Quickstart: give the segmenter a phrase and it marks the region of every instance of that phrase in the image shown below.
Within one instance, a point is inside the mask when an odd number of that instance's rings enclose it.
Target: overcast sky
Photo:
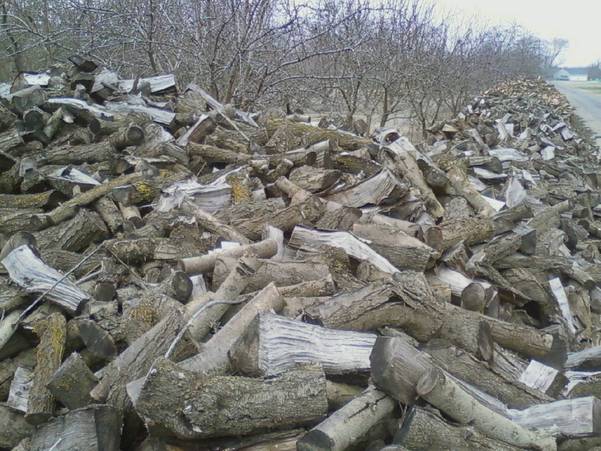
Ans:
[[[569,46],[563,55],[562,64],[566,66],[585,66],[601,58],[601,0],[429,0],[436,5],[437,9],[455,13],[461,17],[474,18],[491,25],[517,23],[541,38],[550,39],[557,37],[564,38],[569,41]]]

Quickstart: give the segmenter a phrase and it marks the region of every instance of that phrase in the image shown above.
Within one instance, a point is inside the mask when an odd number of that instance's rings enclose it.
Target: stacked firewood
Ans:
[[[172,76],[126,80],[84,58],[73,57],[71,68],[40,74],[21,74],[12,84],[1,88],[0,141],[0,448],[20,450],[279,450],[588,449],[601,443],[601,348],[600,183],[596,150],[572,128],[570,106],[552,87],[539,80],[519,80],[476,98],[456,119],[432,126],[430,142],[417,148],[393,129],[379,129],[370,139],[337,129],[329,122],[299,114],[288,116],[275,110],[253,114],[222,104],[194,84],[178,92]]]

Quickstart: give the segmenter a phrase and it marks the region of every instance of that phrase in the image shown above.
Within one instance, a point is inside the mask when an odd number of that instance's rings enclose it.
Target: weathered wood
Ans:
[[[38,228],[42,228],[58,224],[63,221],[72,217],[77,213],[77,208],[90,204],[100,198],[112,191],[115,187],[130,183],[142,179],[143,175],[135,173],[116,178],[101,184],[70,199],[54,209],[47,214],[36,218]]]
[[[365,372],[369,370],[369,355],[375,339],[375,335],[330,329],[287,319],[270,313],[260,313],[248,327],[247,331],[234,345],[229,355],[233,366],[244,374],[255,376],[272,376],[283,372],[297,365],[320,363],[326,374],[344,374]]]
[[[29,369],[21,367],[17,367],[14,373],[13,379],[11,383],[10,390],[7,402],[7,405],[18,411],[25,413],[27,412],[28,398],[32,382],[33,374]]]
[[[182,369],[165,359],[159,359],[148,376],[135,403],[135,408],[153,434],[172,436],[184,439],[193,439],[237,435],[245,435],[266,430],[283,429],[310,424],[321,419],[327,413],[326,382],[322,371],[314,369],[293,370],[277,377],[265,380],[231,376],[208,377]],[[219,405],[221,409],[215,410],[214,405]]]
[[[395,442],[403,445],[410,449],[430,450],[439,449],[459,449],[469,451],[489,450],[494,451],[513,451],[521,448],[496,440],[492,439],[481,433],[470,425],[464,426],[452,423],[442,417],[438,411],[422,407],[415,406],[406,414],[401,428],[395,436]]]
[[[250,244],[250,240],[234,228],[223,223],[209,213],[205,212],[189,202],[185,202],[182,206],[183,210],[194,216],[198,222],[200,226],[215,234],[222,236],[231,241],[235,241],[241,244]]]
[[[47,150],[42,157],[42,161],[46,164],[55,164],[60,165],[91,163],[101,162],[112,159],[115,155],[115,151],[108,142],[101,142],[84,145],[74,146],[63,146]]]
[[[384,203],[393,204],[409,192],[407,187],[401,183],[391,171],[385,169],[380,172],[352,186],[345,188],[327,196],[326,199],[348,207],[361,207],[367,205],[379,205]]]
[[[104,196],[92,203],[95,210],[106,224],[113,235],[120,230],[123,225],[123,218],[117,206],[113,200],[107,196]]]
[[[487,436],[514,446],[547,450],[556,450],[556,441],[547,435],[533,432],[506,418],[482,404],[458,384],[438,369],[431,369],[419,379],[416,389],[419,396],[440,410],[454,420],[464,425],[472,425],[478,430]]]
[[[561,435],[572,437],[599,435],[601,427],[601,402],[597,397],[587,397],[556,401],[531,407],[520,411],[510,410],[509,415],[514,422],[527,428],[534,429],[554,436]]]
[[[349,255],[359,260],[364,260],[368,261],[382,271],[389,273],[394,273],[399,271],[388,260],[376,252],[363,242],[359,240],[349,233],[345,232],[329,232],[314,230],[300,226],[296,226],[289,240],[288,245],[293,248],[307,250],[317,251],[321,246],[325,245],[342,249]]]
[[[448,219],[439,225],[439,229],[442,234],[442,240],[440,246],[440,250],[445,250],[462,241],[467,245],[471,245],[489,240],[493,236],[494,230],[493,222],[490,218],[476,217],[469,217],[467,218],[456,218]]]
[[[341,171],[336,170],[316,168],[308,166],[301,166],[291,171],[289,177],[290,181],[302,188],[312,193],[317,193],[333,186],[339,179],[341,175]]]
[[[423,350],[429,354],[437,365],[460,380],[470,384],[498,399],[511,408],[523,409],[532,405],[551,401],[550,396],[545,396],[544,392],[532,388],[515,379],[508,378],[502,374],[498,374],[483,362],[467,352],[450,345],[438,341],[429,344]]]
[[[0,429],[0,448],[10,449],[17,446],[20,441],[31,435],[34,431],[34,426],[26,422],[23,415],[19,412],[6,405],[5,403],[0,403],[0,423],[2,426]]]
[[[39,331],[40,341],[36,355],[36,365],[34,370],[32,383],[29,395],[27,407],[26,419],[30,424],[38,425],[48,420],[53,414],[55,401],[54,397],[46,386],[49,379],[60,366],[65,348],[66,338],[66,320],[61,314],[55,313],[37,327],[43,330]]]
[[[102,451],[116,451],[120,449],[119,443],[121,424],[121,417],[118,411],[106,405],[92,405],[87,407],[69,412],[65,415],[54,418],[37,429],[31,437],[30,451],[68,451],[79,450]]]
[[[419,240],[401,231],[383,225],[354,224],[352,230],[355,235],[367,241],[370,247],[379,254],[386,258],[391,263],[400,270],[407,270],[424,271],[438,255],[438,252]]]
[[[47,382],[47,388],[58,401],[71,410],[84,407],[92,403],[92,399],[89,394],[96,384],[98,380],[87,366],[82,357],[78,353],[74,353],[69,356],[55,372]]]
[[[44,229],[33,234],[37,240],[39,249],[43,251],[51,249],[59,249],[67,251],[78,252],[84,251],[94,242],[102,241],[109,234],[106,225],[98,214],[86,209],[80,209],[72,218],[56,225]]]
[[[33,85],[12,93],[10,104],[12,110],[19,114],[22,114],[31,108],[43,105],[46,101],[47,97],[45,90],[39,86]]]
[[[43,263],[28,246],[20,246],[3,259],[2,263],[9,273],[12,280],[27,291],[33,293],[42,293],[51,288],[53,289],[46,294],[47,299],[60,307],[70,314],[74,314],[80,311],[84,303],[90,299],[89,295],[85,293],[59,272]]]
[[[601,370],[601,346],[597,346],[578,351],[568,353],[565,363],[565,368],[585,370]]]
[[[345,450],[367,433],[369,429],[392,413],[395,406],[395,401],[384,393],[372,387],[370,387],[339,410],[332,414],[324,421],[312,429],[301,439],[297,443],[297,450],[301,451],[316,450]]]
[[[184,368],[191,371],[214,374],[223,373],[230,368],[228,353],[234,344],[245,332],[253,320],[259,313],[272,311],[279,312],[283,306],[283,300],[274,284],[269,284],[242,307],[240,311],[227,322],[209,341],[202,345],[199,353],[179,364]]]
[[[110,136],[109,141],[115,150],[119,151],[125,149],[126,147],[140,145],[144,140],[144,130],[140,126],[133,124],[129,124],[129,125],[116,131]]]
[[[0,194],[0,208],[18,208],[22,209],[35,208],[52,208],[57,206],[59,201],[63,199],[62,195],[55,190],[45,191],[45,192],[30,194],[22,194],[18,195],[10,194]]]
[[[277,248],[277,243],[273,240],[267,239],[260,242],[246,245],[239,246],[227,249],[211,251],[209,254],[197,257],[191,257],[182,259],[178,261],[178,266],[184,271],[189,274],[200,274],[208,272],[214,269],[216,260],[220,257],[224,257],[239,258],[245,255],[254,256],[261,258],[269,258],[276,254]]]

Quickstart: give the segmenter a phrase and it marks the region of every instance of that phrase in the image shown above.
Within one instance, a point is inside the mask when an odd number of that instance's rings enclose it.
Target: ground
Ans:
[[[592,132],[593,138],[597,144],[601,146],[601,83],[593,81],[589,82],[575,81],[555,81],[554,84],[560,92],[564,94],[575,109],[576,114],[582,118],[585,124]]]

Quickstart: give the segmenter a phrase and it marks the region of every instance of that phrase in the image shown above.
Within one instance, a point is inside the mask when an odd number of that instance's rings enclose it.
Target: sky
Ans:
[[[564,66],[587,66],[601,58],[601,0],[428,0],[436,5],[436,9],[451,14],[459,19],[476,18],[481,23],[493,25],[518,24],[539,37],[544,39],[563,38],[569,40],[569,45],[558,62]]]

